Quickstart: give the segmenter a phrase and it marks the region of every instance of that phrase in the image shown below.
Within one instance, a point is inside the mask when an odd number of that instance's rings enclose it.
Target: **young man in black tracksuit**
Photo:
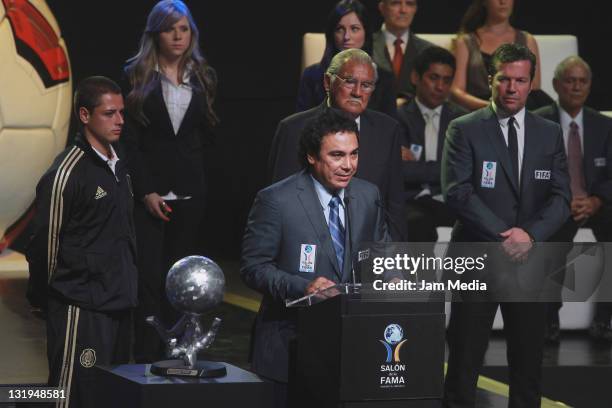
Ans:
[[[130,178],[123,160],[112,147],[118,141],[123,124],[123,100],[120,89],[116,83],[104,77],[90,77],[81,82],[75,94],[75,110],[81,124],[81,133],[74,144],[59,155],[38,183],[36,194],[36,212],[33,237],[27,252],[30,275],[28,298],[31,304],[47,312],[47,351],[49,367],[49,385],[64,388],[66,398],[58,401],[57,407],[94,407],[92,387],[96,385],[92,367],[97,364],[128,363],[130,342],[130,309],[135,307],[137,302],[137,272],[135,264],[135,238],[132,215],[133,197]]]

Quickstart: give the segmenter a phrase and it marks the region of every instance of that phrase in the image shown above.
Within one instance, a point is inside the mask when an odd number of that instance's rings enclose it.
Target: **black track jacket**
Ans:
[[[133,206],[133,195],[130,177],[125,166],[125,161],[116,149],[119,160],[115,166],[116,177],[109,167],[83,138],[77,137],[75,144],[60,154],[38,183],[36,191],[34,227],[33,237],[27,250],[30,276],[27,296],[33,306],[45,308],[47,295],[56,297],[68,303],[87,309],[99,311],[116,311],[134,307],[137,303],[137,279],[135,234],[132,214]]]

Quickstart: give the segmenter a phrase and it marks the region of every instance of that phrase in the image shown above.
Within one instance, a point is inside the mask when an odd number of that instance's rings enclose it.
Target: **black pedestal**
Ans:
[[[203,378],[217,378],[227,376],[227,370],[224,363],[198,360],[193,367],[187,366],[183,360],[177,359],[172,360],[166,360],[153,363],[149,369],[152,374],[164,377],[175,376],[180,377]]]
[[[238,407],[247,406],[251,408],[268,408],[272,406],[273,394],[273,385],[254,374],[227,363],[222,363],[227,368],[227,376],[213,379],[199,379],[155,376],[150,374],[148,365],[140,364],[109,367],[94,367],[99,378],[98,385],[92,392],[96,393],[99,407],[128,408],[163,408],[185,406],[220,407]]]
[[[441,406],[444,380],[444,354],[445,322],[443,293],[432,293],[423,299],[406,295],[401,301],[375,294],[343,294],[313,305],[299,309],[295,380],[290,388],[295,407],[342,408],[436,408]],[[394,337],[388,338],[388,331],[394,332]]]

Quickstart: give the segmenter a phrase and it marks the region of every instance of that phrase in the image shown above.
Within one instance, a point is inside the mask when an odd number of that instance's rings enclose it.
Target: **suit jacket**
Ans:
[[[406,199],[413,199],[422,189],[422,184],[428,184],[432,191],[432,195],[440,194],[440,174],[442,153],[446,131],[450,121],[468,113],[465,109],[453,103],[449,102],[444,103],[442,108],[438,133],[438,141],[435,161],[425,161],[425,121],[415,99],[414,99],[398,108],[398,119],[404,131],[402,145],[409,148],[413,145],[418,145],[422,147],[422,152],[418,161],[402,161]]]
[[[588,107],[584,107],[583,112],[583,164],[586,187],[588,194],[598,196],[606,204],[612,204],[612,119]],[[558,105],[555,103],[536,110],[534,113],[544,118],[560,124],[560,115]]]
[[[321,275],[336,282],[351,282],[351,262],[361,241],[386,241],[388,236],[382,208],[375,202],[380,199],[380,191],[372,184],[354,177],[345,191],[345,199],[348,198],[348,223],[345,218],[346,235],[345,248],[345,258],[343,270],[339,270],[328,226],[310,174],[304,170],[260,191],[257,195],[249,215],[242,246],[241,267],[241,276],[249,287],[264,295],[256,321],[253,346],[252,367],[259,374],[278,381],[287,381],[289,340],[295,335],[296,311],[285,307],[285,300],[298,298],[304,295],[308,283]],[[306,243],[315,248],[314,272],[300,272],[301,251]]]
[[[448,127],[442,162],[442,188],[447,204],[459,217],[452,231],[452,241],[477,242],[494,242],[503,240],[498,234],[512,227],[521,227],[537,241],[547,241],[570,216],[570,188],[562,135],[559,125],[525,111],[525,142],[520,187],[513,180],[509,153],[496,115],[491,105],[452,121]],[[484,165],[493,162],[493,170],[489,180],[484,180]]]
[[[128,154],[128,164],[133,176],[135,195],[139,199],[148,193],[155,192],[163,196],[171,190],[178,195],[189,196],[203,196],[206,188],[203,149],[212,139],[212,132],[204,113],[206,102],[204,94],[198,90],[199,86],[192,78],[193,95],[177,134],[175,134],[163,97],[161,83],[158,77],[153,88],[143,102],[143,111],[149,122],[146,126],[137,121],[132,112],[127,111],[122,141]]]
[[[410,77],[416,56],[424,49],[434,45],[430,42],[421,38],[410,31],[408,43],[404,52],[403,60],[399,78],[395,78],[395,92],[397,96],[402,96],[411,98],[415,95],[415,90]],[[384,70],[393,73],[392,62],[386,44],[385,37],[381,30],[373,34],[373,58],[376,64]]]
[[[391,228],[391,234],[394,240],[402,240],[406,235],[406,219],[403,207],[403,200],[401,170],[401,154],[400,147],[401,129],[398,122],[384,114],[367,109],[360,117],[359,160],[356,176],[373,183],[378,187],[388,210],[387,218]],[[300,135],[306,124],[327,107],[323,104],[307,111],[294,114],[284,119],[279,123],[271,147],[268,163],[270,178],[273,182],[280,180],[300,170],[300,165],[297,157]]]
[[[319,105],[325,100],[326,94],[323,84],[324,71],[318,62],[304,69],[299,85],[296,106],[296,112],[308,110]],[[378,68],[378,78],[375,89],[370,98],[368,105],[369,108],[386,114],[395,118],[397,110],[396,105],[396,99],[394,93],[394,77],[392,73]]]

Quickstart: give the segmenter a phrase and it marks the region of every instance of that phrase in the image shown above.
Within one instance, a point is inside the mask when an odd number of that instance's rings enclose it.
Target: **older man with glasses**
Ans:
[[[359,165],[356,176],[373,183],[379,188],[384,201],[376,204],[385,208],[392,238],[397,241],[403,240],[406,235],[406,221],[402,201],[402,183],[400,142],[401,130],[399,123],[387,115],[367,109],[368,103],[376,83],[376,69],[371,57],[364,51],[357,49],[348,49],[337,54],[332,60],[322,80],[328,96],[321,105],[306,111],[294,114],[284,119],[279,123],[271,147],[269,159],[269,175],[272,182],[285,178],[299,170],[299,164],[297,156],[299,136],[301,132],[310,121],[325,109],[337,109],[355,120],[360,131],[359,142]]]

